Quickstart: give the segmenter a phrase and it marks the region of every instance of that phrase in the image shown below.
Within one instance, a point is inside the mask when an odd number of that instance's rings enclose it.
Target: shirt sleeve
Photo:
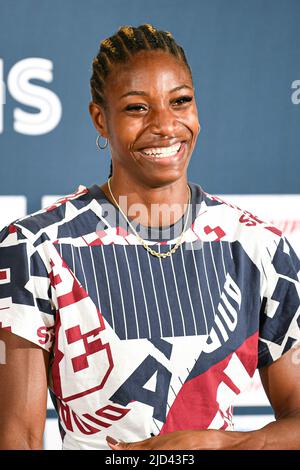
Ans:
[[[263,268],[265,275],[265,279],[260,317],[258,352],[258,368],[268,365],[280,358],[286,352],[300,341],[300,261],[289,241],[283,235],[280,239],[273,256],[268,248],[266,259],[263,263]]]
[[[55,317],[55,310],[54,305],[51,301],[51,287],[49,274],[37,248],[25,237],[20,229],[11,224],[0,231],[0,327],[26,339],[50,352],[52,346]]]

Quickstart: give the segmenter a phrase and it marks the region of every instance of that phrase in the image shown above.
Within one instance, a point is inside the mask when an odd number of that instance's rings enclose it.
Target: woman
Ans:
[[[197,184],[187,181],[187,168],[200,130],[191,73],[183,51],[169,33],[158,31],[149,24],[137,28],[123,27],[112,37],[103,41],[92,66],[90,115],[98,132],[97,144],[100,149],[109,143],[112,160],[112,176],[101,186],[83,187],[44,210],[13,223],[1,232],[0,297],[1,338],[7,343],[7,364],[1,369],[1,447],[11,449],[41,449],[46,410],[47,381],[59,416],[64,449],[187,449],[249,449],[300,448],[300,374],[293,345],[299,338],[299,261],[289,244],[276,228],[235,207],[205,193]],[[255,432],[224,432],[232,429],[232,405],[237,394],[246,387],[258,366],[263,383],[278,420]]]

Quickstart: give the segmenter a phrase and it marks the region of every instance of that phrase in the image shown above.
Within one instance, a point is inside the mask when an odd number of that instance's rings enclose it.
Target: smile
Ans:
[[[144,149],[140,152],[146,156],[151,157],[162,158],[166,158],[176,156],[179,151],[181,147],[181,142],[180,142],[171,146],[165,147],[156,147]]]

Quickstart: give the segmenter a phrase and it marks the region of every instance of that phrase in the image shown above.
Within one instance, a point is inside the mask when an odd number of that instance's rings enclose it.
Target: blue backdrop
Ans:
[[[0,131],[1,195],[25,195],[28,199],[28,212],[39,209],[41,196],[45,194],[65,194],[73,191],[80,184],[104,183],[109,170],[109,154],[96,152],[95,141],[96,134],[88,113],[90,75],[92,58],[97,53],[99,42],[124,24],[152,23],[158,28],[171,31],[177,40],[185,49],[193,72],[202,129],[189,169],[189,179],[202,185],[205,190],[212,193],[300,193],[300,161],[298,148],[300,121],[300,0],[294,0],[120,0],[22,0],[0,0],[0,96],[5,104],[0,104]],[[40,58],[37,62],[24,60],[29,58]]]

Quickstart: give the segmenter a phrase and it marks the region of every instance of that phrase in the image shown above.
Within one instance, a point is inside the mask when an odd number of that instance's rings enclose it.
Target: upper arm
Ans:
[[[298,345],[292,348],[276,361],[260,369],[260,375],[263,386],[272,406],[273,407],[276,419],[282,418],[289,415],[300,413],[300,343]]]
[[[47,384],[49,353],[38,346],[28,341],[5,330],[0,330],[1,351],[0,372],[0,448],[5,449],[34,449],[42,447],[42,440],[46,416],[47,402]]]

